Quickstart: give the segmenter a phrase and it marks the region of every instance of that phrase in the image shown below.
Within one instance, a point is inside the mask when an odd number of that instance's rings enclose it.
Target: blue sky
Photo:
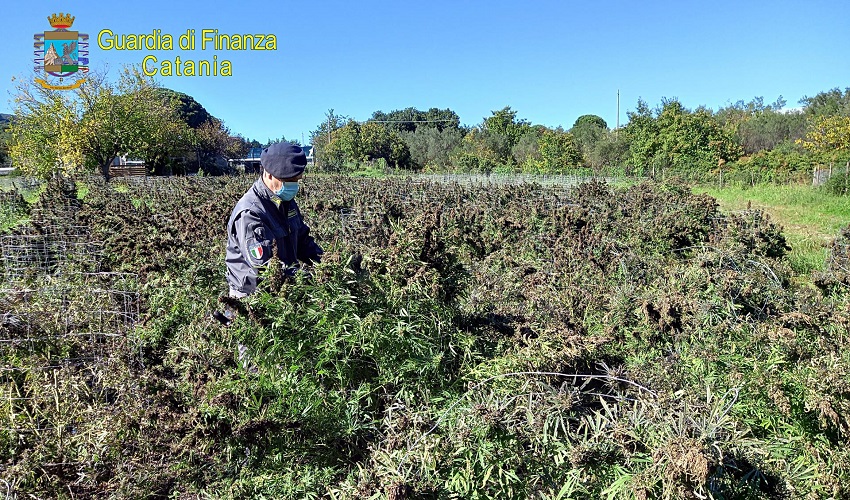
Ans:
[[[106,67],[115,75],[123,64],[139,64],[148,53],[160,58],[229,59],[234,69],[231,77],[160,77],[160,84],[191,95],[235,132],[263,141],[267,138],[307,139],[331,107],[339,114],[365,121],[374,110],[450,108],[459,114],[463,124],[476,125],[493,111],[509,105],[529,122],[569,128],[580,114],[598,114],[613,127],[617,118],[617,90],[621,101],[620,123],[641,97],[654,107],[664,97],[676,97],[690,109],[702,104],[715,109],[737,100],[763,96],[767,103],[782,95],[793,108],[801,97],[836,87],[849,87],[850,3],[845,0],[782,1],[537,1],[317,1],[307,2],[242,0],[227,2],[176,1],[114,2],[44,0],[34,4],[4,0],[0,16],[5,49],[0,52],[0,112],[12,112],[13,77],[32,78],[32,34],[51,29],[45,17],[55,12],[68,12],[77,17],[71,29],[88,33],[94,41],[103,28],[118,34],[146,34],[158,29],[177,37],[188,29],[212,29],[231,34],[275,33],[277,51],[103,51],[93,42],[90,57],[94,68]]]

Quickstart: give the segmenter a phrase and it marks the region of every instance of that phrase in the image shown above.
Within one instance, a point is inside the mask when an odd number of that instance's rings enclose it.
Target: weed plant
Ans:
[[[364,498],[843,498],[850,483],[850,397],[848,227],[830,246],[827,262],[812,279],[802,280],[781,227],[760,209],[722,214],[715,199],[678,184],[643,183],[621,188],[595,181],[574,187],[443,183],[393,177],[381,179],[326,176],[306,179],[298,203],[325,253],[322,263],[290,280],[270,266],[257,293],[237,303],[224,297],[224,244],[229,211],[254,179],[246,177],[154,180],[113,184],[86,178],[82,194],[72,182],[52,182],[38,204],[26,207],[32,226],[12,228],[36,233],[84,227],[88,238],[103,245],[100,271],[134,273],[141,318],[127,340],[98,352],[100,362],[53,368],[50,359],[82,358],[91,344],[60,340],[35,345],[18,340],[58,328],[64,311],[103,310],[109,299],[90,293],[71,294],[58,312],[48,291],[18,304],[24,286],[7,280],[0,302],[3,400],[0,404],[0,474],[11,494],[40,496]],[[209,313],[228,304],[240,313],[230,328],[217,323]],[[67,288],[71,274],[57,272],[34,280],[57,280]],[[81,313],[80,329],[93,322]]]

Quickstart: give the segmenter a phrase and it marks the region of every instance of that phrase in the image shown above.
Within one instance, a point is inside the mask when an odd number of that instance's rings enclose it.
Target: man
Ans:
[[[307,164],[306,156],[300,147],[287,142],[280,142],[263,149],[260,160],[263,171],[261,176],[237,203],[228,221],[228,238],[226,255],[227,275],[231,298],[241,298],[256,291],[258,283],[258,271],[272,261],[275,245],[278,258],[286,268],[285,273],[291,276],[296,272],[294,266],[299,260],[305,263],[319,262],[323,251],[310,235],[308,226],[304,223],[294,198],[299,189],[299,183]]]

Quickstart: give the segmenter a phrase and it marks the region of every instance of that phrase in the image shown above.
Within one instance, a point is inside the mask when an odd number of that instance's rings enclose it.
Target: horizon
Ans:
[[[510,106],[521,120],[567,130],[581,114],[602,116],[610,128],[628,123],[627,114],[641,98],[653,109],[665,98],[677,99],[687,108],[719,108],[760,97],[770,103],[782,96],[791,110],[806,96],[849,86],[850,74],[845,56],[828,48],[846,46],[850,38],[843,25],[850,12],[850,5],[836,1],[815,1],[801,7],[791,2],[756,2],[745,5],[724,1],[708,7],[655,2],[639,5],[617,2],[609,6],[554,2],[526,5],[515,2],[442,2],[414,5],[387,2],[290,4],[279,13],[263,14],[269,6],[254,0],[209,9],[198,1],[177,5],[159,0],[141,5],[90,4],[71,7],[54,0],[37,9],[11,3],[1,24],[10,42],[0,57],[1,113],[13,114],[14,78],[31,78],[33,33],[51,29],[46,17],[62,11],[75,17],[72,29],[89,34],[92,70],[108,67],[112,78],[123,64],[140,65],[146,56],[156,56],[158,64],[176,59],[214,62],[231,61],[233,76],[157,76],[158,84],[193,97],[235,134],[260,141],[281,136],[304,143],[329,112],[366,122],[375,111],[440,108],[456,111],[463,125],[474,126],[497,110]],[[218,35],[264,34],[276,37],[275,50],[180,50],[177,37],[189,30],[216,30]],[[97,46],[98,32],[108,29],[115,35],[172,35],[173,50],[103,50]]]

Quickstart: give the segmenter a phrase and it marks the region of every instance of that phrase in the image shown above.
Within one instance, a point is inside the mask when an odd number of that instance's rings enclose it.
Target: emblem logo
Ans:
[[[251,247],[249,251],[252,257],[257,260],[261,260],[261,259],[263,255],[263,249],[261,245],[262,244],[257,243],[256,245]]]
[[[34,70],[38,73],[42,73],[45,78],[36,78],[36,82],[45,88],[57,90],[67,90],[77,88],[85,81],[84,75],[88,73],[89,39],[87,34],[69,30],[76,18],[69,14],[59,13],[47,17],[48,21],[55,30],[34,34]]]

